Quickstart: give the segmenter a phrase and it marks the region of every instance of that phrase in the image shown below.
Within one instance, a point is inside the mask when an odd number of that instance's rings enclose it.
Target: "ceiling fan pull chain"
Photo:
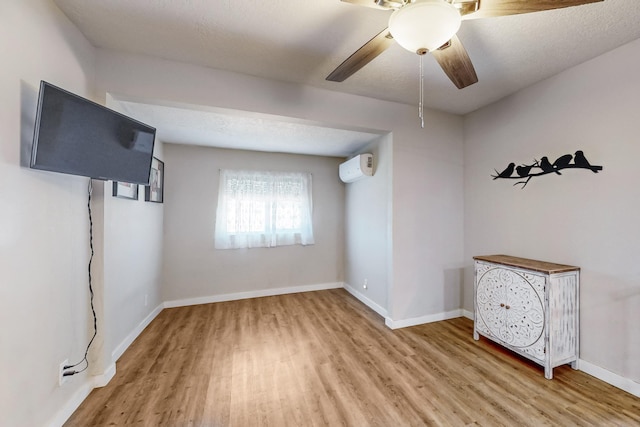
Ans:
[[[420,73],[419,94],[419,116],[421,123],[421,128],[424,128],[424,116],[423,112],[424,96],[424,63],[423,65],[424,59],[425,54],[419,54],[420,62],[419,69]]]

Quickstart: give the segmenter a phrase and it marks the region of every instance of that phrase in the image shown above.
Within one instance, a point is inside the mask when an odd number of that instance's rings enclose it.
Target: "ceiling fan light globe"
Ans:
[[[450,40],[460,28],[461,22],[461,16],[458,10],[452,5],[442,0],[418,0],[395,11],[391,16],[389,22],[389,31],[399,45],[408,50],[416,53],[425,49],[432,51],[437,49]]]

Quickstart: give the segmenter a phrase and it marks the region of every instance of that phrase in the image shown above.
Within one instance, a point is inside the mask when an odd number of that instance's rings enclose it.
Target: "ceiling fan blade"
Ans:
[[[478,82],[478,79],[475,70],[465,49],[458,37],[454,35],[450,42],[444,47],[431,52],[443,70],[459,90]]]
[[[358,5],[373,8],[384,10],[388,10],[401,7],[405,4],[401,1],[387,0],[381,0],[377,2],[376,0],[341,0],[341,1]]]
[[[387,28],[385,28],[354,53],[335,69],[326,79],[329,81],[341,82],[351,76],[388,48],[394,41]]]
[[[479,8],[477,12],[463,16],[463,20],[512,15],[535,12],[562,8],[582,5],[604,1],[605,0],[481,0]]]

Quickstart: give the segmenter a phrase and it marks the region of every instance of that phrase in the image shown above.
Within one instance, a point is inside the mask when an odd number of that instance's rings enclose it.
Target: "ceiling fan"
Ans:
[[[474,67],[464,47],[456,34],[463,20],[511,15],[556,9],[599,2],[604,0],[340,0],[358,5],[385,10],[393,10],[387,27],[366,43],[335,69],[325,80],[341,82],[355,73],[388,48],[394,40],[407,50],[423,55],[430,52],[453,83],[460,89],[470,86],[478,81]]]

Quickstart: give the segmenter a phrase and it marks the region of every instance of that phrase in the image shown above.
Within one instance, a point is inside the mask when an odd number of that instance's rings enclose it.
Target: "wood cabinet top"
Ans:
[[[580,270],[580,267],[573,266],[553,263],[504,255],[489,255],[485,256],[473,256],[474,260],[484,261],[509,266],[521,268],[540,272],[550,274],[560,273]]]

